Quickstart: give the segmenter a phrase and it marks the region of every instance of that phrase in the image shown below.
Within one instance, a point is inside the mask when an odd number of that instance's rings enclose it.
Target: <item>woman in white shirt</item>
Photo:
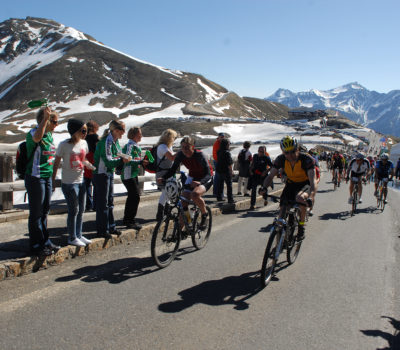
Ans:
[[[166,129],[162,134],[157,144],[157,168],[156,177],[157,179],[163,176],[172,165],[175,159],[175,155],[172,149],[173,144],[177,136],[177,132],[172,129]],[[164,187],[162,189],[162,193],[160,197],[157,211],[156,220],[159,221],[162,219],[165,205],[167,200]]]
[[[61,187],[66,200],[68,209],[67,224],[67,228],[69,236],[68,240],[68,244],[80,247],[83,247],[92,242],[82,235],[82,219],[85,208],[86,196],[86,188],[83,179],[83,175],[84,167],[91,169],[95,168],[85,159],[88,152],[88,147],[85,139],[87,131],[87,127],[82,121],[75,119],[69,119],[67,128],[72,138],[63,141],[59,145],[56,152],[56,156],[52,178],[54,183],[57,172],[61,159],[63,160],[62,167],[62,183]]]

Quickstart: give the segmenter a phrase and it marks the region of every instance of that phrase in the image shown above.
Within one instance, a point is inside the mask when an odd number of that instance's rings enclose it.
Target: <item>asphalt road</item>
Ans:
[[[276,214],[276,203],[253,212],[243,211],[215,217],[213,231],[208,245],[202,251],[195,251],[188,245],[168,268],[161,270],[155,267],[149,255],[149,242],[118,246],[95,254],[77,258],[56,267],[0,283],[0,320],[2,349],[293,349],[390,349],[390,343],[400,339],[394,335],[400,330],[399,238],[400,234],[398,212],[400,197],[399,192],[389,191],[390,202],[383,213],[375,211],[372,185],[367,186],[359,212],[355,217],[349,217],[348,190],[343,186],[333,193],[328,176],[324,173],[313,216],[307,225],[306,236],[296,263],[290,267],[283,258],[276,276],[266,289],[259,289],[259,271],[268,235],[268,228]]]

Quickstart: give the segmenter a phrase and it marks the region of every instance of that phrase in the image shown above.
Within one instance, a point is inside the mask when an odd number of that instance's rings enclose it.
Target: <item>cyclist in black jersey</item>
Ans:
[[[180,164],[183,164],[189,171],[184,187],[183,196],[194,201],[202,213],[202,218],[200,226],[201,230],[206,224],[208,216],[205,203],[202,197],[210,188],[213,182],[213,173],[208,161],[203,152],[195,149],[195,139],[189,136],[185,136],[181,141],[181,150],[177,153],[172,167],[162,177],[157,179],[158,184],[162,185],[167,179],[175,174]],[[188,204],[183,202],[184,210],[187,209]]]

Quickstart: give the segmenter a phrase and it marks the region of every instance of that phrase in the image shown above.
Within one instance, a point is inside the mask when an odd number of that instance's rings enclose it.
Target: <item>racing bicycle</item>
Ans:
[[[334,168],[334,174],[333,179],[334,189],[335,191],[337,187],[340,187],[339,174],[339,170],[336,166],[336,168]]]
[[[377,205],[377,209],[379,209],[383,212],[385,207],[387,196],[387,183],[390,181],[394,181],[387,178],[384,178],[379,180],[378,186]],[[384,183],[386,183],[386,186],[384,186]]]
[[[353,187],[352,196],[351,194],[352,200],[352,206],[350,214],[353,216],[356,214],[357,206],[359,203],[360,196],[359,195],[359,186],[360,186],[358,177],[352,177],[351,180],[354,184]],[[366,183],[366,179],[363,178],[362,180],[364,184]]]
[[[190,236],[194,247],[198,250],[204,248],[207,243],[211,233],[212,225],[212,213],[210,207],[206,206],[207,214],[208,212],[207,221],[205,227],[201,227],[201,212],[194,202],[182,196],[183,187],[176,179],[177,187],[175,193],[171,195],[167,195],[168,200],[163,217],[156,225],[152,233],[151,248],[151,254],[157,266],[161,268],[167,267],[175,259],[181,242]],[[183,208],[183,202],[189,203],[187,212]]]
[[[261,286],[266,287],[269,283],[273,275],[281,253],[286,248],[286,253],[287,261],[289,265],[293,264],[296,260],[300,250],[302,242],[302,240],[298,238],[298,224],[300,220],[300,205],[305,205],[294,201],[289,201],[283,209],[284,215],[280,218],[275,218],[271,231],[262,262],[260,280],[261,278]],[[272,197],[276,201],[280,201],[279,197],[268,195],[268,197]],[[312,200],[307,201],[309,207],[312,206]]]

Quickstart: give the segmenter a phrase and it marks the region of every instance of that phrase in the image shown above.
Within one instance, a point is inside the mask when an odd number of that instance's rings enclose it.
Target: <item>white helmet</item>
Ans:
[[[380,159],[383,160],[388,160],[389,158],[389,157],[388,153],[383,153],[382,155],[381,153]]]
[[[168,201],[173,202],[177,199],[179,192],[179,185],[177,180],[173,176],[166,181],[165,190],[165,191]]]

